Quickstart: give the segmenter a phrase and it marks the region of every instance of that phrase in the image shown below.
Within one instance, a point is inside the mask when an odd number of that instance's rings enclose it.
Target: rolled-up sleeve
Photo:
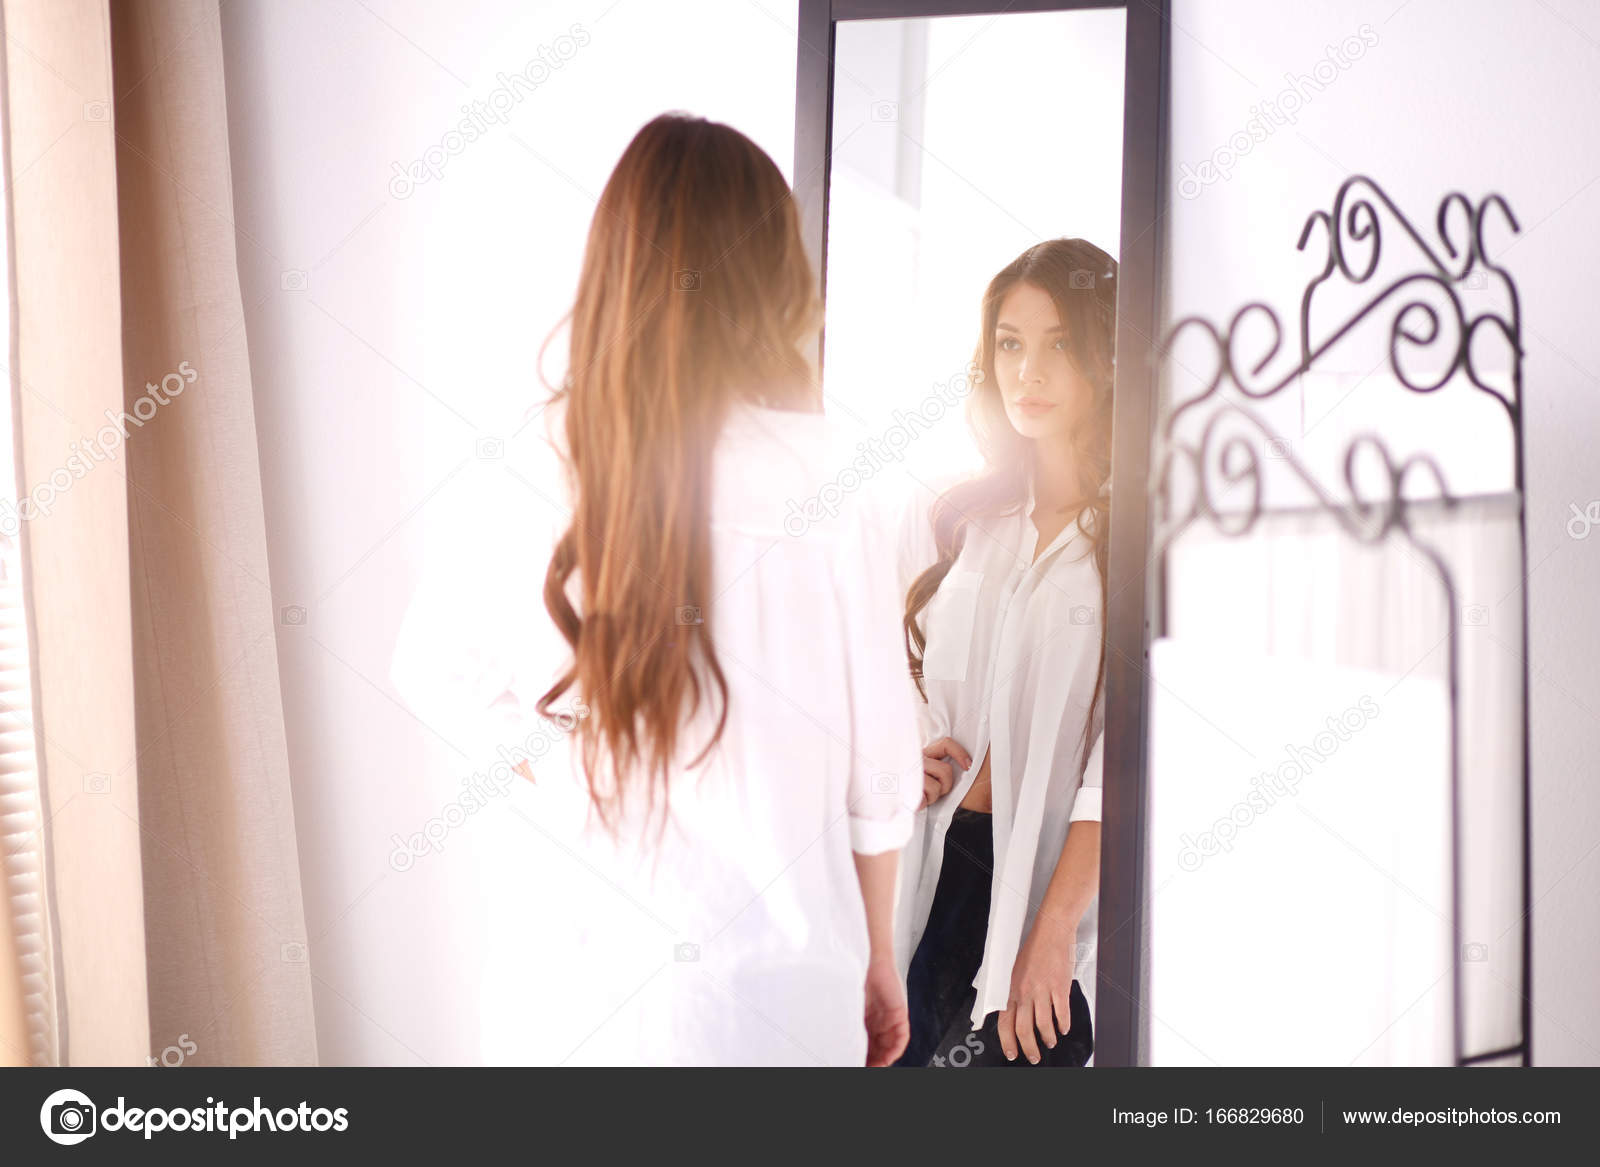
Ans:
[[[1088,757],[1082,779],[1074,800],[1068,821],[1101,821],[1101,801],[1103,774],[1103,757],[1104,735],[1103,729],[1097,735]]]
[[[912,832],[913,821],[911,808],[904,808],[905,814],[898,813],[903,808],[892,808],[888,814],[880,815],[872,809],[873,804],[859,799],[849,812],[851,850],[857,854],[870,855],[899,850],[904,847]],[[892,804],[894,800],[892,791],[883,801]],[[880,797],[875,795],[874,802]]]
[[[840,527],[835,558],[835,590],[841,614],[850,712],[850,743],[848,787],[849,832],[852,850],[860,854],[874,854],[901,849],[911,836],[914,816],[922,797],[921,760],[917,713],[910,684],[901,631],[903,607],[893,564],[873,549],[893,545],[891,534],[883,529],[880,510],[858,504],[849,508]]]

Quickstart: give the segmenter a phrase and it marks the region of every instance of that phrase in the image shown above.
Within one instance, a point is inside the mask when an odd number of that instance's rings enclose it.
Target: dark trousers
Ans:
[[[998,1038],[999,1011],[988,1013],[979,1029],[972,1030],[970,1016],[977,997],[972,982],[982,962],[987,929],[994,859],[992,815],[958,807],[945,838],[943,864],[927,924],[908,970],[907,987],[911,1032],[909,1044],[896,1066],[964,1067],[970,1065],[1032,1067],[1022,1052],[1014,1062],[1006,1059]],[[1070,989],[1070,1029],[1051,1049],[1040,1042],[1041,1066],[1083,1066],[1094,1049],[1088,1004],[1076,979]]]

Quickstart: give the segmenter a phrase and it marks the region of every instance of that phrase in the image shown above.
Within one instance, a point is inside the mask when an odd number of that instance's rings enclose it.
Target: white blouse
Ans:
[[[897,917],[897,951],[907,967],[927,922],[942,866],[945,835],[955,811],[990,753],[995,866],[984,959],[973,983],[978,991],[971,1018],[975,1029],[988,1013],[1006,1008],[1014,963],[1059,859],[1071,820],[1100,820],[1103,714],[1096,709],[1085,766],[1079,769],[1081,741],[1099,666],[1101,624],[1099,579],[1089,542],[1073,518],[1034,562],[1038,534],[1032,520],[1032,494],[1015,514],[971,524],[958,557],[920,617],[926,641],[923,670],[929,702],[920,709],[924,745],[947,735],[967,749],[973,761],[947,796],[920,812],[904,854]],[[902,594],[937,557],[928,513],[936,493],[924,486],[906,513],[900,530],[899,567]],[[1093,1012],[1096,976],[1097,896],[1086,910],[1078,926],[1075,975]]]
[[[669,782],[672,825],[662,840],[639,813],[624,822],[622,847],[575,823],[587,802],[565,738],[535,763],[536,784],[514,783],[516,804],[602,878],[561,887],[512,887],[502,892],[506,928],[529,927],[536,897],[623,896],[637,909],[584,935],[538,934],[546,962],[572,964],[555,1009],[591,1009],[599,1022],[578,1057],[612,1064],[864,1064],[867,924],[852,853],[895,851],[907,840],[921,792],[920,742],[899,629],[902,599],[851,499],[824,491],[852,454],[825,417],[737,405],[715,451],[711,526],[713,587],[701,610],[683,609],[676,635],[710,633],[728,685],[727,724],[718,746],[699,768],[685,766],[705,743],[712,720],[705,711],[690,724]],[[427,587],[407,615],[391,676],[422,718],[458,728],[475,755],[490,756],[540,721],[532,705],[570,658],[539,598],[550,544],[528,548],[520,522],[502,540],[518,544],[518,566],[488,572],[451,565],[467,588]],[[584,977],[582,954],[590,969],[628,966],[629,983],[610,986],[623,1008],[597,1007],[603,991]],[[486,971],[486,980],[526,984],[527,966]],[[596,944],[609,953],[602,959],[579,950]],[[486,594],[485,577],[508,581]],[[545,523],[552,538],[565,523]]]

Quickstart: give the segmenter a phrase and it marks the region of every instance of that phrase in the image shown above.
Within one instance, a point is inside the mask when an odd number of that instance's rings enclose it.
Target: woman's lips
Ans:
[[[1044,399],[1033,397],[1021,397],[1014,402],[1016,408],[1027,416],[1040,416],[1056,408],[1056,404]]]

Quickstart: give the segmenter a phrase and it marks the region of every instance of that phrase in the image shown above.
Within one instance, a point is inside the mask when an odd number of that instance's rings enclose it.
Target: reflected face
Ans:
[[[999,309],[994,340],[994,366],[997,384],[1009,422],[1022,437],[1037,440],[1069,436],[1092,407],[1092,385],[1077,371],[1066,351],[1066,337],[1054,301],[1040,286],[1020,282],[1005,294]]]

